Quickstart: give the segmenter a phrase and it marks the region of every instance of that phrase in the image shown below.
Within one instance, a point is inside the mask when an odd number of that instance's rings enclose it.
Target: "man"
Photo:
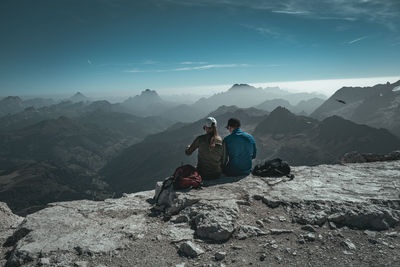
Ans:
[[[255,159],[257,150],[255,141],[253,137],[249,134],[240,130],[241,125],[240,120],[234,118],[230,118],[226,127],[231,134],[224,138],[226,157],[227,163],[224,171],[226,175],[231,176],[238,176],[247,175],[251,173],[252,167],[252,159]]]
[[[211,179],[215,179],[219,178],[222,172],[222,168],[224,161],[225,151],[222,139],[217,132],[217,122],[214,117],[209,117],[205,120],[203,128],[206,133],[197,137],[191,145],[187,146],[185,153],[190,156],[198,148],[198,161],[197,168],[202,178],[206,180]]]

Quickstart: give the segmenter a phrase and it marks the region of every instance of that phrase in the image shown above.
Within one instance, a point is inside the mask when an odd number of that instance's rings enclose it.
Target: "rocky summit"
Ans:
[[[294,179],[282,178],[264,178],[252,176],[206,181],[202,189],[180,191],[162,190],[156,206],[152,198],[160,192],[160,182],[155,190],[125,195],[121,198],[96,202],[87,200],[53,203],[46,208],[23,218],[13,215],[4,204],[0,206],[0,220],[2,248],[0,265],[11,266],[208,266],[333,266],[400,266],[400,161],[353,163],[341,165],[322,165],[311,167],[302,166],[293,168]]]

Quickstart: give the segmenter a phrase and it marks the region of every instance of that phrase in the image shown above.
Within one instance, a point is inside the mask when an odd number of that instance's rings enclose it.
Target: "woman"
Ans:
[[[203,128],[206,133],[197,137],[191,145],[187,146],[185,153],[190,156],[198,148],[198,161],[197,168],[202,178],[206,180],[211,179],[215,179],[219,178],[222,172],[222,166],[224,162],[225,154],[225,148],[222,139],[217,132],[217,123],[216,119],[212,117],[208,117],[205,121]]]

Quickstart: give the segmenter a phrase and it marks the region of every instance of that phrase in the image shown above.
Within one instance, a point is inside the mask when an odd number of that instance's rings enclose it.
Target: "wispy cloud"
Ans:
[[[201,70],[205,70],[223,68],[247,67],[248,67],[252,66],[248,64],[207,64],[209,65],[193,66],[189,67],[173,68],[167,69],[147,70],[146,70],[135,69],[123,71],[125,72],[132,73],[151,72],[171,72],[186,71]]]
[[[275,29],[266,27],[260,27],[249,25],[244,24],[240,24],[240,25],[249,29],[253,30],[262,35],[267,36],[274,38],[278,38],[282,36],[282,34]]]
[[[90,65],[92,65],[91,59],[90,61],[88,58],[87,63]]]
[[[147,59],[143,61],[142,64],[148,65],[152,65],[160,63],[159,62],[154,60],[148,59]]]
[[[296,15],[300,15],[307,14],[311,13],[309,11],[293,10],[273,10],[270,12],[283,14]]]
[[[218,6],[235,8],[240,11],[244,8],[258,10],[264,10],[270,12],[303,17],[313,19],[325,19],[352,21],[356,20],[367,21],[383,25],[393,31],[399,30],[400,6],[400,0],[320,0],[316,1],[302,0],[253,0],[249,1],[239,0],[204,0],[200,1],[196,0],[164,0],[165,3],[169,3],[185,5],[202,6]],[[157,0],[158,3],[163,0]]]
[[[208,64],[208,62],[196,61],[183,61],[185,62],[181,62],[180,64],[185,65],[189,65],[204,64]]]
[[[368,36],[364,36],[350,41],[349,40],[348,44],[353,44],[361,41],[367,38],[368,38]]]
[[[139,73],[148,72],[144,70],[133,69],[131,70],[127,70],[124,72],[133,73]]]
[[[171,71],[180,71],[197,70],[202,70],[220,68],[225,68],[244,67],[248,67],[251,65],[247,64],[208,64],[210,65],[205,65],[192,67],[188,67],[172,69]]]

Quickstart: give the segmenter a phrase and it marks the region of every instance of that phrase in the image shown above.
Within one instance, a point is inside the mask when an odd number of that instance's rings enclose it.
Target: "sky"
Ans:
[[[1,0],[0,8],[0,96],[12,95],[69,94],[80,91],[88,95],[98,94],[115,95],[134,95],[147,88],[166,94],[186,93],[205,94],[228,89],[233,83],[247,83],[255,85],[275,85],[294,90],[314,91],[328,94],[345,85],[371,85],[388,80],[393,82],[400,78],[400,0],[286,0],[272,1],[250,0],[162,0],[131,1],[125,0]]]

